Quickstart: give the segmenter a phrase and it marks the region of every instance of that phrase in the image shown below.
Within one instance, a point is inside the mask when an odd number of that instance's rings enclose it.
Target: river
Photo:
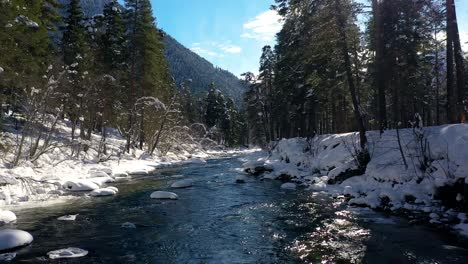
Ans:
[[[230,157],[207,161],[205,165],[195,164],[160,171],[153,175],[114,185],[120,189],[118,196],[105,198],[84,198],[58,205],[42,208],[26,208],[16,211],[19,220],[13,227],[31,232],[35,239],[32,245],[17,251],[18,255],[12,263],[327,263],[468,263],[468,245],[463,245],[450,234],[434,230],[424,226],[410,225],[407,220],[389,216],[366,209],[348,207],[341,202],[330,198],[324,194],[301,191],[281,191],[279,182],[251,178],[246,184],[233,183],[246,155],[235,155]],[[150,194],[156,190],[168,190],[171,183],[184,177],[195,180],[194,186],[186,189],[171,190],[179,194],[179,200],[169,201],[150,200]],[[67,247],[78,247],[88,250],[89,254],[83,258],[49,262],[46,252]],[[79,214],[75,222],[57,221],[58,217],[66,214]],[[137,229],[125,229],[120,226],[127,221],[136,224]]]

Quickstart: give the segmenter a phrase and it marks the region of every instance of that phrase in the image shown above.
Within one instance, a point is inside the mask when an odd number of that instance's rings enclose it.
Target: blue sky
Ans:
[[[151,0],[159,26],[183,44],[211,62],[215,65],[228,70],[237,75],[247,71],[258,72],[258,63],[262,47],[267,44],[274,45],[275,41],[275,33],[281,29],[281,25],[276,14],[268,9],[274,0]],[[461,34],[463,42],[468,42],[468,0],[456,0]]]

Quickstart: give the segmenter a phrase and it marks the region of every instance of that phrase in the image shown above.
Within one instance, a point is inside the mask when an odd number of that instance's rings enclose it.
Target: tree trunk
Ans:
[[[458,27],[456,11],[455,4],[454,0],[451,0],[452,4],[450,7],[452,11],[450,12],[453,17],[451,21],[452,25],[452,30],[454,46],[454,52],[456,68],[457,86],[456,98],[457,97],[456,103],[457,121],[463,123],[465,120],[465,111],[464,107],[465,93],[465,88],[464,63],[463,52],[461,46],[459,31]]]
[[[456,102],[457,102],[455,93],[454,84],[454,59],[453,48],[454,36],[453,23],[454,19],[453,8],[452,9],[453,4],[453,0],[446,0],[447,18],[447,54],[446,58],[447,62],[447,85],[446,83],[447,89],[447,121],[450,123],[457,123],[456,110]]]
[[[387,124],[386,99],[385,93],[386,91],[385,66],[385,62],[383,58],[384,49],[384,45],[382,31],[382,22],[380,4],[378,0],[372,0],[372,5],[374,20],[374,34],[376,49],[376,56],[377,72],[377,80],[379,104],[379,123],[381,134],[387,128]]]
[[[367,153],[367,142],[366,131],[363,120],[356,94],[356,90],[353,78],[351,62],[348,47],[346,31],[346,21],[343,15],[342,8],[340,0],[335,0],[337,21],[341,44],[343,59],[347,77],[348,85],[352,100],[354,111],[355,120],[359,130],[361,151],[363,153]]]

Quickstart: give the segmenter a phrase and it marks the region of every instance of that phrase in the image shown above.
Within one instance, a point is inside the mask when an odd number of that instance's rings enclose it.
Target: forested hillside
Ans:
[[[208,61],[184,46],[168,34],[164,33],[165,55],[169,64],[170,70],[178,85],[184,83],[196,97],[201,97],[206,96],[212,83],[224,94],[235,99],[237,105],[239,106],[242,99],[242,96],[247,87],[234,75],[228,71],[216,67]],[[105,4],[111,2],[111,0],[81,0],[81,6],[86,17],[92,17],[102,13]],[[71,0],[59,0],[58,2],[65,5]]]
[[[211,82],[215,84],[216,88],[226,95],[235,99],[237,103],[240,103],[243,94],[246,90],[246,87],[236,76],[229,72],[220,68],[213,66],[213,64],[208,61],[184,46],[169,35],[167,33],[164,40],[166,50],[165,53],[167,59],[172,73],[176,80],[176,83],[186,82],[189,86],[192,92],[196,95],[204,95],[209,89]]]

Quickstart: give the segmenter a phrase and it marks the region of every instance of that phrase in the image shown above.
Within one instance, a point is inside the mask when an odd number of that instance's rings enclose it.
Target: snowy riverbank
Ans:
[[[377,132],[368,132],[371,160],[366,169],[364,175],[356,176],[357,165],[354,158],[358,137],[356,133],[317,136],[311,139],[298,138],[279,141],[267,159],[262,158],[248,162],[244,166],[245,170],[255,174],[259,174],[265,179],[278,179],[289,183],[283,185],[284,189],[306,188],[312,191],[325,191],[336,197],[346,195],[349,204],[369,207],[375,209],[382,209],[394,212],[411,212],[435,225],[444,225],[455,229],[468,236],[467,207],[468,193],[468,125],[450,125],[417,129],[403,129],[399,131],[401,148],[399,148],[397,130],[386,131],[382,136]]]
[[[14,151],[9,151],[2,159],[3,163],[0,164],[0,208],[10,207],[27,204],[31,202],[43,202],[50,203],[70,197],[74,197],[77,191],[83,194],[90,194],[93,190],[109,186],[114,182],[125,181],[137,176],[148,175],[160,168],[183,165],[189,163],[206,163],[206,159],[210,159],[235,153],[238,151],[212,150],[207,149],[198,144],[181,142],[175,143],[169,152],[162,154],[157,150],[155,154],[151,156],[142,151],[134,149],[129,153],[124,152],[125,139],[121,137],[117,131],[111,130],[106,140],[106,153],[105,160],[96,148],[91,147],[77,156],[75,151],[70,146],[71,126],[65,122],[58,124],[58,132],[53,135],[54,147],[32,163],[28,161],[23,161],[16,167],[9,166],[9,161],[14,159]],[[19,136],[15,130],[10,129],[2,134],[2,140],[5,145],[16,146]],[[101,136],[93,133],[90,142],[84,142],[91,146],[99,146],[102,142]]]

